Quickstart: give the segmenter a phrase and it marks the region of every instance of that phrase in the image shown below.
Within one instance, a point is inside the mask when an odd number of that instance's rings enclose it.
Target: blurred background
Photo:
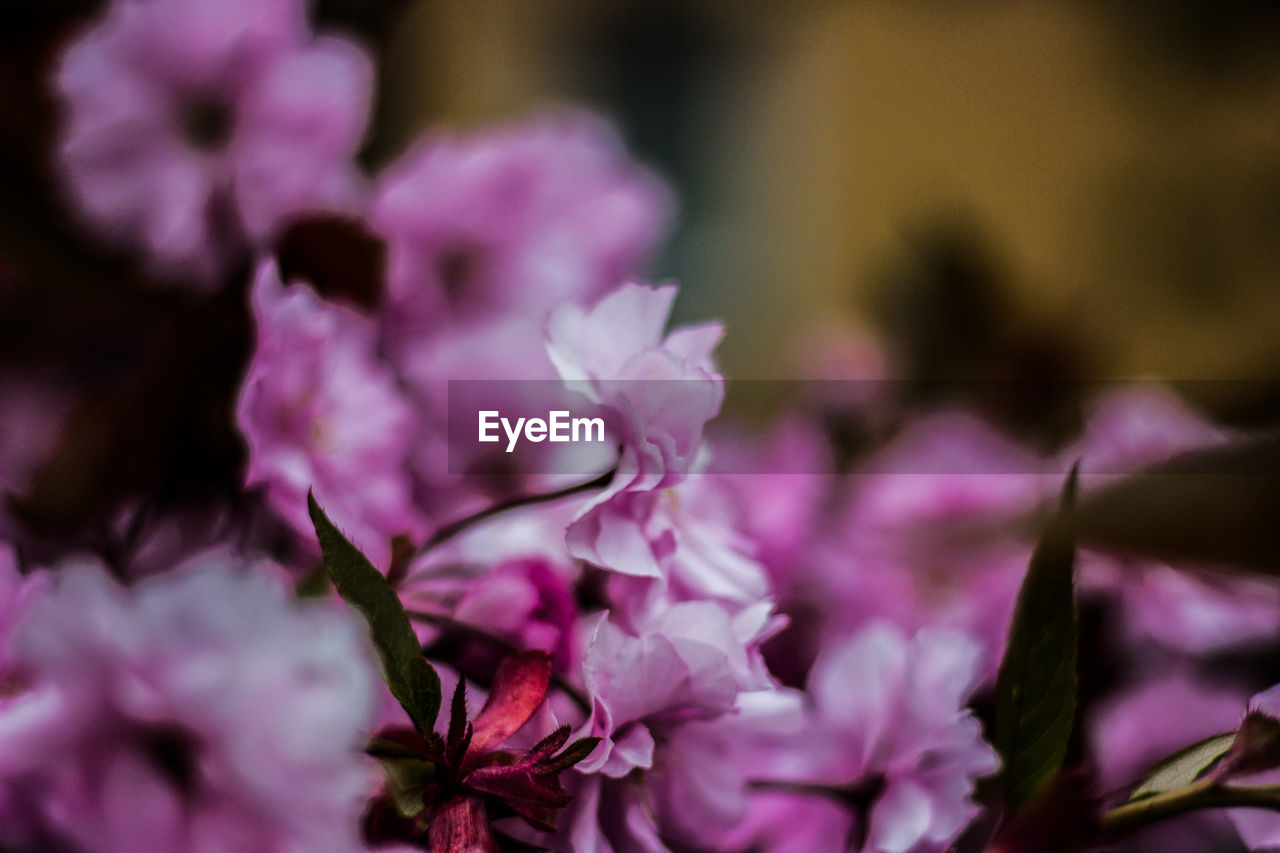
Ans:
[[[731,331],[723,352],[731,376],[795,376],[776,353],[816,323],[874,329],[916,358],[948,336],[959,350],[1000,344],[1073,365],[1093,377],[1150,375],[1173,379],[1248,379],[1274,376],[1280,355],[1280,106],[1280,12],[1274,4],[1201,0],[1116,4],[1093,2],[660,2],[604,4],[566,0],[528,4],[463,1],[407,4],[389,41],[383,125],[374,156],[394,153],[426,123],[487,121],[563,98],[594,104],[616,117],[638,154],[672,177],[683,200],[683,216],[663,271],[682,280],[686,316],[724,315]],[[951,366],[984,376],[1008,353],[956,352]],[[972,315],[971,336],[951,327]]]
[[[321,0],[316,22],[360,35],[378,55],[382,74],[375,121],[363,158],[370,169],[387,163],[427,127],[484,125],[563,101],[592,105],[615,119],[636,155],[670,178],[681,199],[681,219],[654,276],[681,281],[680,319],[723,318],[730,332],[721,352],[726,374],[739,378],[804,378],[832,374],[812,354],[827,339],[847,348],[851,369],[883,348],[890,375],[940,388],[975,380],[1013,380],[1012,388],[1071,387],[1056,380],[1150,377],[1171,380],[1211,415],[1242,426],[1266,422],[1280,412],[1280,248],[1280,9],[1270,3],[1214,0],[937,3],[915,0],[594,3],[587,0]],[[0,375],[40,379],[54,411],[60,399],[77,400],[51,464],[43,465],[22,511],[53,527],[83,519],[101,491],[136,492],[167,482],[230,489],[240,446],[225,416],[249,346],[241,292],[203,298],[140,286],[128,257],[88,244],[52,188],[47,154],[57,125],[46,76],[59,45],[94,13],[99,3],[7,0],[0,7],[0,105],[5,131],[0,137]]]

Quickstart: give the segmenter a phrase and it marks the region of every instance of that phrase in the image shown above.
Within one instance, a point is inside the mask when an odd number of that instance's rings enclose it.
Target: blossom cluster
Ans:
[[[226,533],[164,548],[147,572],[124,572],[92,555],[40,566],[6,545],[0,552],[0,848],[17,850],[298,851],[546,849],[580,853],[693,850],[912,853],[981,847],[998,809],[980,785],[1002,770],[987,712],[1034,543],[1018,525],[1055,498],[1066,470],[1079,459],[1085,494],[1134,469],[1232,440],[1166,391],[1149,386],[1098,396],[1077,439],[1053,451],[1028,446],[962,407],[914,415],[842,468],[834,438],[802,404],[751,439],[718,431],[727,385],[714,356],[725,329],[717,322],[671,327],[679,287],[643,278],[674,218],[675,193],[633,158],[604,118],[563,109],[494,128],[431,131],[372,175],[356,164],[375,84],[372,59],[352,39],[312,32],[303,0],[116,0],[65,48],[51,81],[64,110],[56,158],[67,201],[99,238],[130,250],[160,279],[204,293],[241,286],[254,341],[232,414],[247,451],[242,489],[291,541]],[[1249,577],[1210,581],[1150,558],[1081,552],[1077,593],[1115,616],[1114,654],[1127,679],[1086,719],[1085,748],[1105,787],[1124,787],[1164,753],[1237,724],[1262,684],[1204,679],[1203,660],[1265,646],[1280,623],[1280,589]],[[523,453],[500,475],[462,471],[450,458],[449,383],[458,379],[558,382],[619,425],[596,478],[569,482]],[[379,682],[377,618],[365,625],[314,577],[323,559],[308,495],[386,579],[430,665],[411,701]],[[377,240],[385,256],[370,305],[287,270],[276,249],[290,225],[316,216],[337,218]],[[1280,817],[1231,811],[1243,841],[1258,850],[1280,843]],[[420,719],[422,695],[455,696],[447,733]],[[0,481],[17,489],[28,460],[1,461]],[[744,457],[777,461],[777,472],[734,470]],[[380,648],[382,674],[396,692],[398,676]],[[1160,850],[1196,842],[1184,832]],[[1274,692],[1252,703],[1269,714]]]

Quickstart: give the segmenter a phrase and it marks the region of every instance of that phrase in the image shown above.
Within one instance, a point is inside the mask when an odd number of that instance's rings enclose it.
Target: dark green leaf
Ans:
[[[602,739],[598,737],[584,737],[570,744],[558,755],[541,764],[540,770],[547,773],[555,774],[572,767],[589,756]]]
[[[1075,547],[1072,526],[1077,474],[1074,468],[1065,484],[1059,510],[1049,522],[1033,554],[1019,593],[1004,658],[1000,665],[997,682],[995,744],[1002,757],[1004,788],[1007,803],[1015,809],[1029,800],[1042,785],[1060,770],[1070,739],[1076,707],[1077,636],[1073,584]]]
[[[381,762],[388,784],[387,788],[400,812],[406,817],[412,818],[423,811],[426,805],[425,793],[435,785],[436,767],[432,762],[423,759],[403,758],[405,759],[383,760]]]
[[[1280,505],[1280,436],[1271,436],[1189,453],[1083,496],[1077,515],[1077,532],[1082,545],[1155,558],[1171,564],[1239,568],[1280,575],[1280,537],[1275,536],[1275,507]]]
[[[326,567],[322,561],[315,569],[304,576],[295,587],[295,594],[301,598],[317,598],[327,595],[332,588],[332,583]]]
[[[470,740],[470,724],[467,719],[465,678],[459,677],[451,702],[450,716],[446,739],[446,753],[447,759],[451,766],[458,766]]]
[[[422,655],[410,661],[409,668],[407,673],[409,685],[414,704],[421,718],[429,727],[425,730],[418,725],[420,733],[429,734],[433,728],[438,716],[442,700],[442,690],[440,677],[435,669]]]
[[[408,713],[416,728],[425,736],[433,731],[439,705],[438,675],[435,679],[435,702],[431,702],[431,677],[426,674],[420,645],[398,596],[384,577],[356,547],[338,531],[309,492],[308,507],[330,576],[340,596],[363,615],[367,622],[382,665],[383,676],[392,693]]]
[[[366,755],[382,760],[413,759],[422,760],[426,757],[422,752],[407,744],[392,740],[375,736],[371,738],[365,749]]]
[[[1236,737],[1235,731],[1211,736],[1189,746],[1164,759],[1149,771],[1130,796],[1131,801],[1166,791],[1185,787],[1201,776],[1229,751]]]

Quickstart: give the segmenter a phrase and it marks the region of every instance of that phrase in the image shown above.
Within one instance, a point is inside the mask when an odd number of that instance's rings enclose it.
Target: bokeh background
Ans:
[[[653,275],[683,284],[678,319],[723,318],[731,331],[720,352],[727,375],[739,378],[810,378],[831,373],[814,359],[815,341],[844,342],[873,361],[881,349],[891,376],[917,382],[927,396],[995,378],[1011,389],[1040,389],[1032,402],[1050,426],[1021,419],[1020,428],[1066,433],[1044,388],[1070,395],[1074,379],[1149,377],[1169,380],[1216,419],[1249,427],[1273,421],[1280,408],[1280,238],[1280,13],[1273,4],[1206,0],[940,3],[914,0],[593,3],[586,0],[322,0],[317,22],[356,33],[378,54],[382,73],[375,123],[362,158],[371,167],[390,161],[425,127],[481,125],[562,101],[591,104],[616,120],[634,152],[672,180],[682,203],[675,234]],[[59,536],[89,528],[102,497],[235,490],[242,449],[226,415],[250,345],[241,292],[206,298],[148,287],[128,257],[91,243],[55,191],[47,160],[58,121],[46,80],[57,46],[95,12],[97,3],[8,0],[0,7],[0,264],[0,380],[39,382],[49,398],[34,423],[7,415],[6,452],[41,460],[20,509],[27,519]]]

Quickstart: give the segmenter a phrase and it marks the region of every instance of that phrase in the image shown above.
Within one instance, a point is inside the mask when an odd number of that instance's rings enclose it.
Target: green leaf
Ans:
[[[1200,777],[1230,751],[1232,745],[1236,738],[1235,731],[1211,736],[1193,744],[1164,759],[1149,771],[1130,796],[1130,801],[1187,786]]]
[[[295,587],[295,594],[300,598],[316,598],[326,596],[332,590],[332,583],[326,567],[322,561],[311,571],[298,581]]]
[[[1061,768],[1071,736],[1076,706],[1077,633],[1073,583],[1075,548],[1072,524],[1078,470],[1073,469],[1065,484],[1059,510],[1049,522],[1036,547],[1019,593],[1004,657],[997,678],[995,744],[1002,757],[1005,798],[1013,810],[1025,803]]]
[[[467,721],[466,688],[465,677],[460,676],[451,700],[450,716],[446,738],[446,754],[448,763],[452,766],[458,766],[471,738],[471,724]]]
[[[419,758],[402,758],[398,759],[383,759],[381,763],[388,783],[387,788],[400,812],[406,817],[412,818],[421,813],[426,805],[425,793],[434,786],[436,774],[436,767],[432,762]]]
[[[601,737],[583,737],[571,743],[560,753],[539,765],[542,772],[555,774],[568,769],[587,758],[601,741]]]
[[[330,576],[340,596],[364,616],[379,656],[383,677],[395,697],[406,710],[418,731],[425,736],[432,734],[440,702],[439,678],[423,657],[418,640],[403,606],[394,590],[383,576],[355,546],[339,532],[309,492],[308,508]],[[434,683],[434,702],[431,694]]]
[[[1280,505],[1280,436],[1271,435],[1189,453],[1127,477],[1083,496],[1076,517],[1080,544],[1123,553],[1151,557],[1173,565],[1240,569],[1275,575],[1280,574],[1280,537],[1275,536],[1275,507]]]
[[[439,675],[433,666],[421,655],[410,661],[407,677],[413,701],[422,719],[427,722],[428,729],[424,731],[421,726],[417,726],[423,735],[430,735],[438,716],[442,700],[442,687]]]

